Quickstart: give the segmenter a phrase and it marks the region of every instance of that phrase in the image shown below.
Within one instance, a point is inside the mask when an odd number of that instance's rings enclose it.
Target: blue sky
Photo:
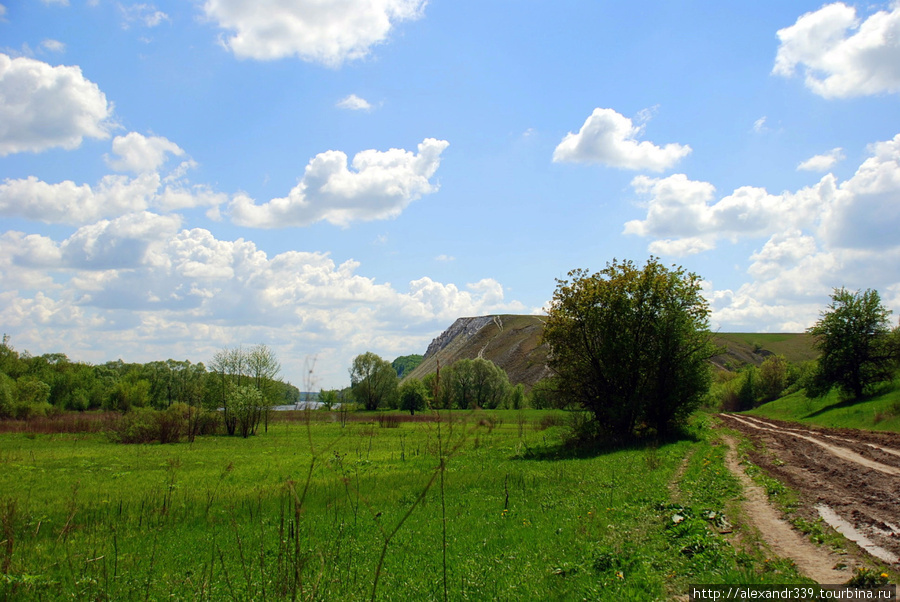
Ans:
[[[876,288],[889,308],[900,311],[900,4],[785,2],[612,2],[512,0],[227,0],[144,2],[97,0],[0,0],[0,323],[15,347],[37,354],[61,351],[80,361],[183,359],[206,361],[221,347],[266,343],[277,352],[286,378],[304,388],[343,386],[352,357],[369,349],[387,358],[424,351],[430,341],[459,316],[540,312],[552,296],[556,279],[579,267],[597,271],[614,258],[644,262],[651,253],[703,276],[716,330],[798,332],[814,323],[834,287]]]

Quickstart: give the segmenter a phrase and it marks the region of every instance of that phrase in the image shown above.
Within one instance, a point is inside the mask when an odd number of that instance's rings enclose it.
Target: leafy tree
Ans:
[[[322,407],[329,411],[339,404],[339,392],[336,390],[329,390],[321,389],[318,396],[318,400]]]
[[[612,260],[601,272],[592,274],[580,269],[569,272],[569,280],[559,280],[544,329],[544,339],[551,348],[548,364],[557,376],[555,383],[560,402],[580,405],[592,415],[594,428],[602,434],[616,438],[629,438],[648,428],[662,434],[685,419],[698,406],[710,383],[710,369],[707,361],[717,350],[711,342],[708,327],[709,307],[701,293],[700,277],[679,267],[666,268],[652,256],[641,270],[633,262]]]
[[[445,369],[443,374],[442,393],[445,397],[441,405],[446,408],[455,407],[461,409],[467,409],[473,406],[475,374],[472,359],[460,359],[455,362]]]
[[[852,292],[842,287],[834,290],[828,309],[821,314],[821,318],[807,331],[816,337],[814,346],[820,353],[817,370],[808,392],[814,396],[822,395],[832,388],[836,387],[857,400],[873,385],[891,378],[895,366],[889,322],[890,311],[883,306],[877,291],[868,288],[865,292]]]
[[[241,347],[222,349],[215,354],[210,365],[212,369],[217,375],[215,389],[217,399],[223,409],[223,417],[227,433],[232,436],[239,431],[244,436],[254,434],[262,418],[281,391],[272,383],[281,369],[273,351],[264,345],[257,345],[248,351]],[[245,386],[251,388],[258,393],[251,396],[244,391]],[[245,423],[249,420],[251,424],[248,428]],[[252,396],[253,403],[247,402]]]
[[[355,400],[363,405],[366,410],[376,410],[380,406],[386,406],[391,404],[396,396],[399,379],[396,372],[389,362],[371,352],[367,352],[356,357],[350,370],[351,384],[351,393]]]
[[[511,387],[506,372],[501,368],[489,360],[482,358],[471,359],[473,378],[472,382],[473,392],[472,400],[475,408],[493,409],[499,407],[509,393]]]
[[[556,382],[556,377],[544,377],[534,385],[527,395],[527,405],[535,409],[562,409],[566,406],[566,402],[562,401],[557,392],[559,388]]]
[[[392,367],[396,370],[398,377],[402,378],[417,367],[423,360],[423,356],[418,354],[412,354],[414,355],[400,356],[391,362]]]
[[[509,390],[508,397],[508,405],[509,409],[517,410],[526,408],[527,397],[526,397],[524,384],[518,383],[517,385]]]
[[[758,370],[758,390],[761,397],[761,401],[766,402],[774,400],[780,396],[789,383],[790,372],[789,363],[783,355],[771,355],[766,358]]]
[[[404,411],[409,411],[412,416],[417,411],[425,410],[429,394],[426,385],[418,379],[412,378],[406,380],[400,385],[399,390],[400,409]]]

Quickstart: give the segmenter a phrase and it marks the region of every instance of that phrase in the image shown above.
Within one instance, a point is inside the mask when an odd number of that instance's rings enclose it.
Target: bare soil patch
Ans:
[[[749,453],[751,461],[798,493],[802,504],[797,511],[805,520],[814,521],[820,516],[819,508],[827,508],[895,560],[900,556],[900,435],[840,429],[811,428],[799,424],[742,415],[721,414],[721,418],[729,427],[739,431],[757,444],[757,450]]]

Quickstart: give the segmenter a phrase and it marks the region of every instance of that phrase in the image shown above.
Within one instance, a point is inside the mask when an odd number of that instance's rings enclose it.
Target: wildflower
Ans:
[[[888,579],[888,574],[883,572],[884,573],[881,573],[880,577],[884,579]]]
[[[622,571],[617,571],[616,573],[616,577],[621,580],[624,580],[624,575]]]

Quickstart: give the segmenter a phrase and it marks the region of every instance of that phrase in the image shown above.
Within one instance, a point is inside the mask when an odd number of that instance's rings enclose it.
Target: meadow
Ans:
[[[730,515],[739,486],[723,464],[724,451],[709,416],[697,414],[688,432],[678,440],[619,449],[588,449],[565,446],[567,413],[546,411],[498,411],[494,412],[443,412],[408,422],[396,418],[347,422],[322,411],[283,416],[257,437],[203,436],[191,443],[123,445],[111,442],[103,433],[3,433],[0,442],[0,599],[199,600],[293,599],[310,600],[510,600],[543,599],[664,600],[685,594],[690,583],[803,583],[789,563],[766,557],[745,533],[745,548],[735,547],[733,534],[720,534],[723,513]]]

